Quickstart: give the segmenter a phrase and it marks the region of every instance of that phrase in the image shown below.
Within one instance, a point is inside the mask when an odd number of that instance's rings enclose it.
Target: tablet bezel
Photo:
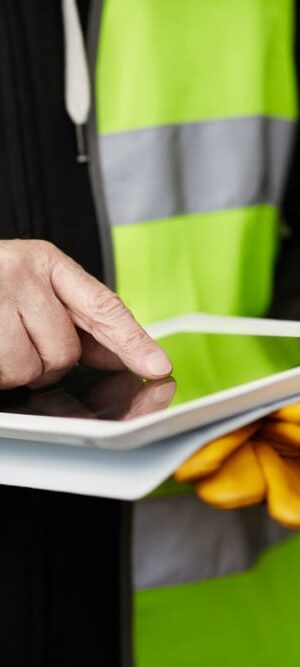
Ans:
[[[11,438],[86,447],[94,447],[112,450],[123,450],[136,448],[211,424],[270,403],[297,395],[300,391],[300,366],[296,368],[278,373],[172,407],[164,410],[127,421],[116,422],[107,420],[57,417],[0,412],[0,437]],[[289,337],[300,337],[300,324],[296,322],[289,322],[270,320],[261,320],[249,318],[225,317],[196,314],[154,324],[147,329],[157,338],[175,333],[190,332],[224,334],[236,334]]]

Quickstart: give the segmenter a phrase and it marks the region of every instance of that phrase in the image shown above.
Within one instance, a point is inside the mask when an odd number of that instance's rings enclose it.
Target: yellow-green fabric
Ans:
[[[293,0],[187,0],[110,0],[104,3],[96,69],[96,106],[98,131],[101,136],[130,132],[134,133],[138,129],[230,118],[272,117],[290,121],[297,117],[296,80],[293,61]],[[259,315],[265,312],[270,302],[277,241],[278,212],[264,200],[261,205],[199,213],[176,215],[160,220],[142,220],[133,224],[116,225],[111,219],[115,262],[117,291],[142,323],[146,323],[178,314],[202,310],[210,313]],[[262,172],[262,179],[269,177]]]
[[[101,35],[97,65],[97,107],[98,127],[102,134],[152,126],[237,116],[266,115],[296,118],[296,89],[293,67],[293,0],[108,0],[104,5]]]
[[[277,249],[277,213],[272,206],[259,206],[245,209],[186,216],[143,224],[126,225],[113,228],[117,283],[121,295],[140,321],[149,322],[201,310],[209,313],[236,314],[254,316],[265,311],[268,305],[272,290],[272,269]]]
[[[300,552],[300,537],[296,536],[268,551],[254,568],[241,574],[224,577],[199,583],[146,591],[136,593],[134,613],[136,666],[141,667],[229,667],[298,667],[300,660],[299,622],[300,608],[300,581],[299,574]]]

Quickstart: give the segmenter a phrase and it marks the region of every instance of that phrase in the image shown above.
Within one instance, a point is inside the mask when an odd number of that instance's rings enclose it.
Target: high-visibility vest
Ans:
[[[106,0],[101,4],[95,0],[90,21],[90,55],[94,63],[95,113],[89,128],[90,170],[99,219],[107,282],[115,288],[140,321],[146,323],[194,311],[261,316],[270,303],[280,224],[280,206],[292,145],[297,109],[296,79],[293,60],[294,0]],[[133,578],[135,586],[135,667],[188,667],[227,665],[290,665],[280,629],[284,627],[284,640],[290,637],[285,615],[299,608],[299,593],[294,597],[291,576],[300,546],[297,540],[267,558],[253,574],[202,582],[205,577],[225,573],[249,564],[249,534],[245,514],[216,515],[190,496],[161,496],[143,501],[135,507],[133,527]],[[260,516],[266,533],[273,531],[260,508],[253,521]],[[293,642],[294,656],[300,653]],[[206,566],[214,556],[216,563]]]
[[[186,0],[106,0],[103,4],[100,26],[94,26],[97,49],[95,68],[97,147],[99,153],[108,225],[106,232],[112,239],[117,290],[142,323],[199,310],[223,314],[259,315],[265,312],[270,301],[278,235],[278,206],[281,200],[297,111],[296,79],[293,62],[293,0]]]

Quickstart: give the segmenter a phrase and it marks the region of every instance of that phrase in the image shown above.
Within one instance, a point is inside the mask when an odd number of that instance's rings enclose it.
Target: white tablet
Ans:
[[[147,384],[129,372],[105,373],[80,367],[74,368],[61,384],[47,390],[34,392],[25,389],[0,393],[0,437],[6,437],[119,450],[139,447],[196,429],[266,404],[299,394],[300,390],[300,324],[296,323],[196,315],[162,323],[152,327],[152,331],[170,356],[174,365],[173,379]]]

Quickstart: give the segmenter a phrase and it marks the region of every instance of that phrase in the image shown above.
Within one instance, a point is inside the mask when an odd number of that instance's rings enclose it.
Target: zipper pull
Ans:
[[[78,163],[86,163],[89,161],[89,157],[86,148],[86,142],[84,130],[84,126],[82,125],[76,124],[75,126],[76,134],[77,154],[77,158],[76,158]]]

